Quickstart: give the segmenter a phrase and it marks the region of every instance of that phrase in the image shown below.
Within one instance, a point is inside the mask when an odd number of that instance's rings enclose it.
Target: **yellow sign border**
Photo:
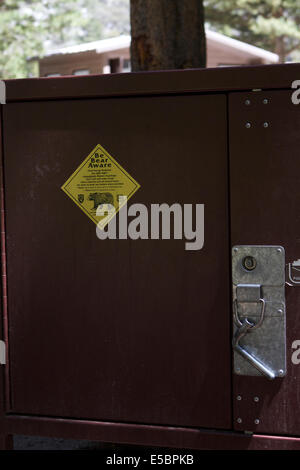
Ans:
[[[127,176],[135,186],[135,187],[130,194],[126,196],[126,201],[122,204],[118,206],[118,208],[113,215],[109,218],[107,218],[105,226],[100,228],[104,229],[104,228],[110,221],[119,211],[135,193],[141,186],[107,151],[98,143],[96,146],[67,180],[61,187],[61,188],[67,196],[71,198],[80,209],[98,226],[99,222],[102,222],[93,217],[76,199],[67,189],[67,187],[74,178],[85,165],[88,160],[95,154],[97,150],[103,153],[106,157],[110,159],[113,164],[118,167],[121,172]]]

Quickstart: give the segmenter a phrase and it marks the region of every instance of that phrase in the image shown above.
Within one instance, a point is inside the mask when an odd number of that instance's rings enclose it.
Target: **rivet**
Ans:
[[[243,398],[239,395],[235,398],[239,401],[243,400],[241,399]]]
[[[235,253],[238,252],[238,248],[236,246],[233,250]]]
[[[269,123],[268,122],[264,122],[263,125],[264,129],[265,128],[269,127]]]
[[[247,122],[245,126],[246,128],[250,128],[251,127],[251,123],[249,122]]]
[[[255,419],[254,422],[256,425],[259,424],[260,420],[259,419]]]
[[[242,419],[240,418],[241,417],[237,418],[237,423],[241,424],[242,423]]]
[[[278,372],[279,376],[283,376],[284,374],[284,372],[281,368]]]
[[[268,102],[268,99],[264,98],[266,99],[263,99],[263,104],[268,104],[269,100]]]
[[[283,313],[283,310],[282,309],[278,309],[277,311],[279,314]]]
[[[251,103],[252,102],[248,99],[245,100],[245,105],[250,105]]]
[[[281,253],[282,249],[281,251],[281,248],[277,248],[277,252],[280,253]]]
[[[259,397],[255,396],[254,398],[254,402],[258,402],[259,401]]]

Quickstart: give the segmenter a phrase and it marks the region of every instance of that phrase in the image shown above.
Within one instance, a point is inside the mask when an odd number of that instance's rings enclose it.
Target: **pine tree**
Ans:
[[[130,0],[0,0],[0,78],[20,78],[30,76],[33,72],[32,68],[34,63],[27,58],[41,56],[47,49],[54,49],[58,46],[80,43],[98,40],[104,37],[110,37],[122,34],[129,34],[130,30],[129,10]]]
[[[36,56],[42,54],[47,43],[57,44],[69,40],[75,36],[79,39],[85,20],[78,10],[78,6],[81,0],[69,0],[65,1],[55,0],[6,0],[0,4],[0,78],[19,78],[28,76],[30,74],[31,64],[28,60],[31,56]]]
[[[218,1],[210,0],[204,0],[206,22],[210,26],[218,31],[235,38],[269,50],[278,54],[280,62],[284,62],[290,54],[297,50],[300,46],[300,0],[222,0]]]

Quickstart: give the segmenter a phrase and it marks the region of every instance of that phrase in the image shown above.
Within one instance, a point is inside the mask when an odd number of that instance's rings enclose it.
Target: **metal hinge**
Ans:
[[[4,341],[2,340],[0,340],[0,365],[5,365],[6,363],[6,346]]]

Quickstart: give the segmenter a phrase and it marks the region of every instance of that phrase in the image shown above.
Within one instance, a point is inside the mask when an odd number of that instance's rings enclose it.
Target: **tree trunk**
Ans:
[[[202,0],[131,0],[130,5],[132,42],[131,47],[131,53],[132,71],[140,71],[170,69],[198,68],[206,66],[206,43],[204,25],[204,12]]]
[[[276,38],[275,43],[275,52],[279,57],[279,63],[285,63],[286,55],[285,49],[284,38],[283,36],[280,36]]]

